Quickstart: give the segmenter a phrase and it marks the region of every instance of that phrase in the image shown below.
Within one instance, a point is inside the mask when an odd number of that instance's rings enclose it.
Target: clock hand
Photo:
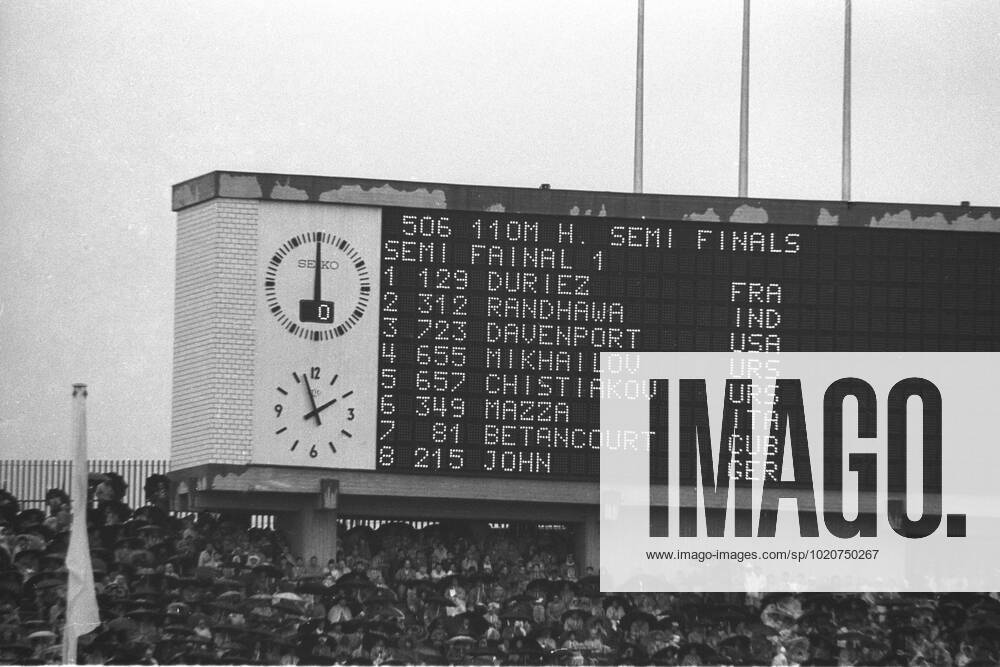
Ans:
[[[318,407],[314,407],[312,411],[302,417],[307,420],[313,417],[319,416],[318,414],[332,405],[337,402],[338,398],[334,398],[329,401]]]
[[[306,417],[310,416],[314,417],[317,425],[320,426],[322,425],[316,405],[314,397],[309,384],[308,377],[304,376],[306,386],[309,397],[310,403],[312,407],[312,412]]]
[[[317,302],[321,301],[321,244],[318,239],[316,242],[316,250],[314,276],[314,294],[313,298]]]

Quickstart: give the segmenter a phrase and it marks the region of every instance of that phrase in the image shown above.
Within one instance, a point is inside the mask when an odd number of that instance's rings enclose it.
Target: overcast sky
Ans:
[[[629,191],[631,182],[636,16],[635,1],[347,2],[1,2],[0,13],[0,458],[69,456],[71,383],[89,383],[88,419],[92,458],[169,456],[175,234],[170,185],[218,169],[521,186]],[[854,200],[1000,205],[1000,1],[854,0]],[[646,192],[736,195],[742,3],[738,0],[651,0],[646,3]],[[809,199],[839,199],[843,1],[753,0],[749,195]]]

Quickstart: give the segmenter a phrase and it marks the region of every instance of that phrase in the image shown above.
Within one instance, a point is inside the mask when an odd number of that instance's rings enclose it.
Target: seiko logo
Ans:
[[[335,270],[339,268],[339,262],[331,260],[320,260],[320,268],[324,270]],[[314,269],[316,265],[315,259],[299,259],[297,265],[299,268],[308,269]]]

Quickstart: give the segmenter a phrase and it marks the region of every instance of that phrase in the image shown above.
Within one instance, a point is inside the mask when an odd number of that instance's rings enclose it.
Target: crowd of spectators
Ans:
[[[570,530],[520,526],[501,529],[478,523],[433,524],[419,530],[404,522],[357,526],[340,534],[337,554],[295,554],[282,534],[215,514],[180,516],[166,511],[167,478],[152,476],[146,486],[147,505],[133,510],[122,503],[124,479],[112,473],[95,477],[88,517],[93,568],[102,624],[78,643],[81,664],[595,664],[956,665],[996,664],[1000,656],[1000,596],[981,594],[908,595],[888,594],[599,594],[597,577],[575,564]],[[60,663],[70,508],[66,494],[55,488],[47,496],[48,511],[20,508],[17,498],[0,490],[0,664],[51,664]]]

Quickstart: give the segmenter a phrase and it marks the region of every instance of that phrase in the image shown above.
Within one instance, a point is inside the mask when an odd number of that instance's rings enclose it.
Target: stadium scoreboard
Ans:
[[[996,234],[886,228],[731,223],[407,209],[382,207],[379,276],[376,469],[397,472],[597,480],[602,440],[600,421],[599,353],[603,351],[721,351],[773,353],[788,351],[992,351],[1000,340],[1000,238]]]

